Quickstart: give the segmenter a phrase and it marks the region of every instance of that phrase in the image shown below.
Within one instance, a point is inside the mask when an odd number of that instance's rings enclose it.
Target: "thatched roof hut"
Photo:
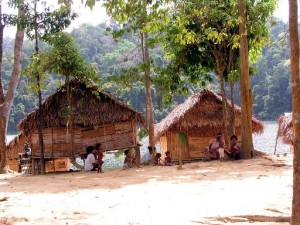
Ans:
[[[178,138],[179,133],[186,135],[187,145],[183,151],[182,149],[183,158],[201,158],[203,154],[202,150],[206,147],[211,139],[219,132],[224,130],[222,102],[222,97],[212,91],[205,89],[199,93],[192,95],[183,103],[179,105],[158,124],[155,127],[155,136],[156,140],[160,140],[161,145],[163,146],[162,149],[167,148],[172,153],[172,148],[181,148]],[[241,108],[235,104],[234,108],[236,115],[236,134],[240,136],[241,130]],[[263,124],[259,120],[252,116],[253,133],[259,133],[263,132]],[[178,158],[177,153],[173,151],[173,158]],[[229,111],[231,108],[231,104],[227,99]]]
[[[45,99],[42,105],[41,109],[30,112],[18,125],[21,134],[8,144],[9,157],[15,157],[15,152],[21,150],[25,142],[28,142],[32,149],[32,154],[34,158],[39,158],[40,154],[38,132],[38,128],[42,129],[45,152],[45,158],[66,158],[73,157],[73,154],[85,151],[86,146],[101,142],[106,150],[114,150],[132,147],[137,147],[138,142],[137,131],[137,124],[144,124],[144,119],[141,113],[138,112],[114,96],[99,89],[99,87],[86,81],[75,79],[70,82],[72,111],[74,140],[71,140],[69,127],[67,126],[68,120],[68,110],[66,86],[62,86],[52,95]],[[71,152],[70,148],[74,148]]]
[[[99,87],[95,85],[88,85],[83,81],[76,80],[71,80],[72,98],[72,105],[74,113],[73,116],[75,119],[73,123],[74,126],[82,127],[92,127],[96,125],[115,123],[136,119],[138,123],[144,123],[144,119],[142,115],[119,99],[99,89]],[[35,110],[31,112],[19,123],[18,128],[21,132],[27,133],[39,127],[41,128],[58,127],[67,127],[67,102],[66,87],[62,86],[52,95],[45,99],[40,110]]]
[[[183,103],[179,105],[170,113],[160,123],[155,126],[155,137],[158,138],[170,131],[175,132],[184,132],[197,135],[207,135],[208,133],[213,136],[224,129],[223,119],[222,101],[222,97],[210,90],[205,89],[199,93],[195,94],[191,96]],[[252,116],[252,121],[253,129],[254,133],[259,133],[263,132],[263,124],[259,120]],[[240,132],[241,114],[241,108],[235,104],[235,112],[237,116],[236,124],[237,132]],[[231,107],[231,104],[228,100],[228,106]]]
[[[286,115],[281,115],[278,120],[278,129],[277,138],[283,142],[283,143],[293,145],[293,126],[292,119],[292,115],[291,113]]]

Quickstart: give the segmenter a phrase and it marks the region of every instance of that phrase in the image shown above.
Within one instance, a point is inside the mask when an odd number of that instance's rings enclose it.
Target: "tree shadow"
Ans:
[[[0,177],[0,192],[5,193],[11,193],[22,192],[26,194],[47,193],[60,193],[79,190],[104,189],[108,190],[117,189],[130,185],[136,185],[151,182],[169,182],[173,184],[182,183],[195,183],[211,181],[234,180],[241,180],[247,178],[263,179],[271,174],[277,175],[281,172],[285,172],[288,168],[284,166],[276,167],[271,167],[272,162],[262,158],[251,160],[244,160],[221,162],[217,161],[199,162],[185,164],[182,170],[178,170],[176,166],[144,166],[143,168],[126,170],[116,169],[105,171],[104,173],[90,172],[85,172],[51,173],[44,175],[35,175],[35,176],[23,174],[15,176],[8,176]]]

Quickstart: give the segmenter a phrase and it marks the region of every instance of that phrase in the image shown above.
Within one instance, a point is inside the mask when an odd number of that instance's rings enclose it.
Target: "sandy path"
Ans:
[[[180,225],[187,224],[250,224],[249,218],[241,217],[247,215],[257,215],[261,217],[251,218],[257,222],[252,224],[289,224],[281,221],[286,221],[290,215],[292,188],[292,166],[259,158],[252,160],[243,160],[232,162],[201,162],[184,165],[184,169],[179,171],[175,167],[154,167],[146,166],[140,169],[106,171],[103,175],[95,172],[79,172],[55,174],[49,174],[45,176],[7,175],[0,175],[0,198],[9,197],[7,201],[0,201],[0,224],[101,224],[105,225],[166,224]],[[258,222],[265,220],[269,222]]]

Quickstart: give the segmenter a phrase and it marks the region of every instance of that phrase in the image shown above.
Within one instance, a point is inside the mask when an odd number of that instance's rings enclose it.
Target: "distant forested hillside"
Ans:
[[[75,39],[79,47],[80,51],[87,61],[98,66],[102,81],[101,86],[105,91],[109,91],[131,105],[139,111],[145,112],[145,101],[144,86],[142,81],[133,83],[130,85],[124,86],[109,79],[113,75],[119,75],[123,67],[127,68],[135,64],[141,57],[137,50],[138,41],[137,37],[131,35],[127,35],[115,42],[111,35],[107,30],[107,26],[103,24],[95,26],[85,24],[72,31],[71,34]],[[288,37],[286,33],[287,25],[279,20],[271,29],[271,43],[263,49],[262,55],[254,66],[254,73],[252,77],[254,114],[264,120],[276,120],[281,113],[291,111],[291,91],[289,79],[289,48]],[[37,102],[37,97],[28,90],[26,77],[22,77],[17,92],[11,114],[8,130],[9,133],[17,133],[16,126],[19,122],[27,113],[36,108]],[[167,106],[163,106],[159,88],[153,86],[154,103],[156,122],[163,118],[167,113],[179,103],[183,102],[186,96],[176,96],[173,103]],[[3,77],[7,84],[11,71],[13,52],[13,40],[6,38],[4,42],[3,73]],[[58,87],[61,82],[56,76],[50,76],[49,80],[43,92],[44,98],[50,95]],[[28,62],[33,51],[32,43],[26,41],[24,44],[24,58],[23,67]],[[163,62],[162,51],[158,46],[151,51],[151,58],[157,62]],[[239,103],[239,87],[237,83],[235,93],[238,105]],[[218,80],[214,79],[214,83],[213,87],[218,93]],[[199,86],[191,86],[191,90],[198,91],[200,87]],[[117,25],[111,24],[112,28]]]

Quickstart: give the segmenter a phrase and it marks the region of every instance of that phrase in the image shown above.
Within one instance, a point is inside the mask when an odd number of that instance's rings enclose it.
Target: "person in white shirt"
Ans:
[[[94,146],[88,146],[86,149],[87,154],[88,154],[86,159],[85,160],[84,167],[85,171],[94,171],[98,166],[98,164],[96,164],[96,159],[95,155],[97,155],[97,151],[95,150]]]

